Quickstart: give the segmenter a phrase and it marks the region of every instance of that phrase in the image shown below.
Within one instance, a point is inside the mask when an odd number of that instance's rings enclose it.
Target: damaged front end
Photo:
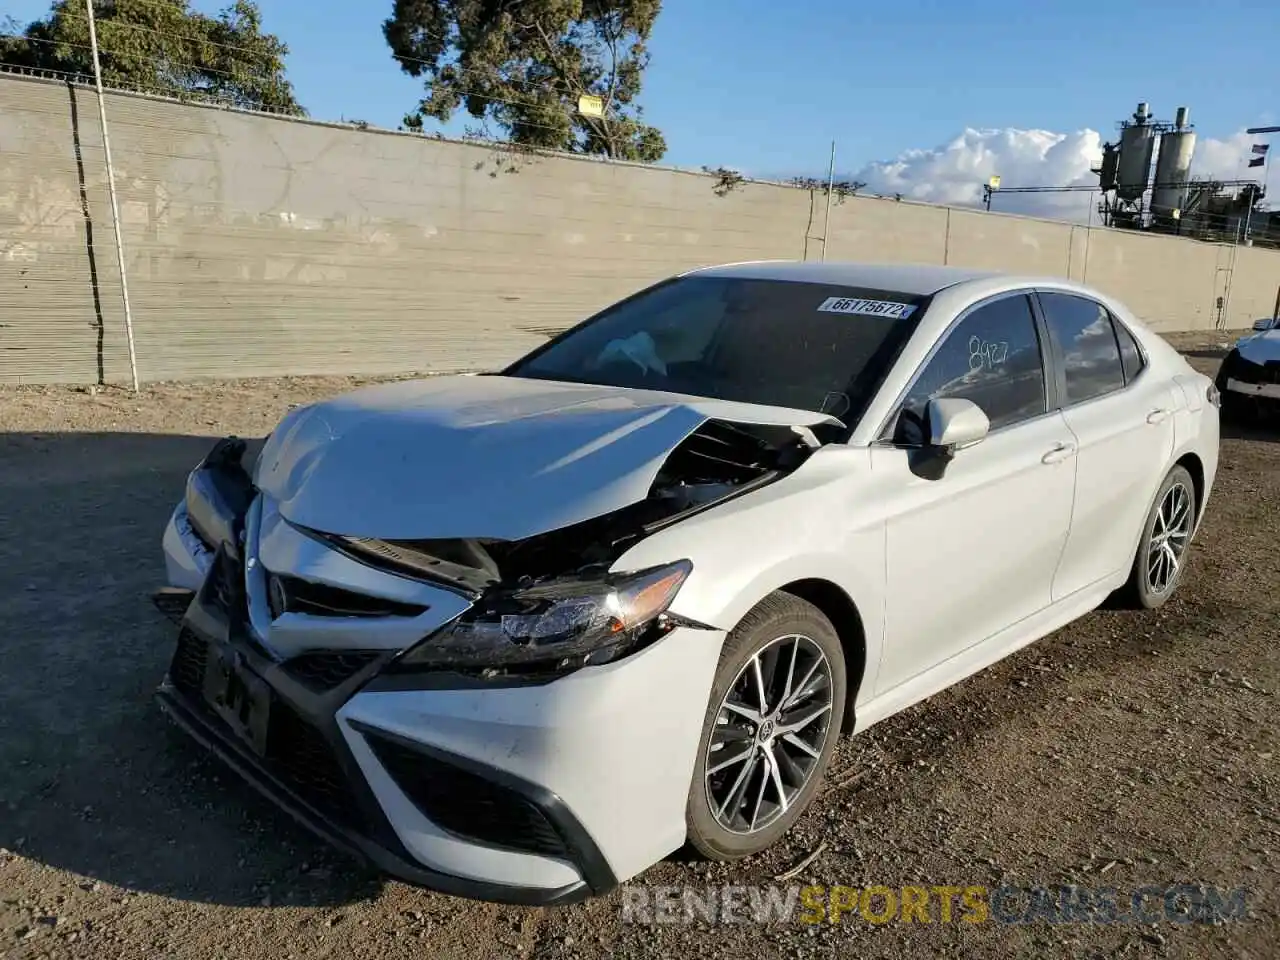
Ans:
[[[694,567],[683,557],[641,570],[616,571],[617,561],[634,544],[671,524],[786,477],[839,430],[834,425],[794,428],[705,420],[641,467],[654,470],[647,497],[592,518],[531,536],[400,540],[347,536],[306,527],[289,519],[287,491],[262,489],[262,465],[244,469],[245,442],[233,437],[220,441],[192,473],[165,536],[166,554],[182,578],[155,600],[181,627],[158,698],[170,717],[318,835],[413,883],[466,894],[478,885],[451,872],[453,844],[463,841],[516,854],[537,882],[529,889],[479,885],[482,895],[544,904],[609,890],[617,881],[592,840],[540,771],[526,782],[495,771],[491,755],[513,756],[501,739],[509,735],[538,739],[544,726],[477,722],[473,749],[425,764],[427,733],[405,740],[400,726],[379,718],[378,709],[403,710],[426,730],[479,689],[493,695],[498,716],[506,703],[544,699],[514,688],[547,685],[584,669],[616,662],[651,646],[639,683],[656,661],[684,663],[686,634],[714,643],[713,627],[672,614],[671,607]],[[583,688],[572,681],[546,689],[547,728]],[[683,626],[668,648],[654,642]],[[618,689],[612,677],[596,675],[608,692]]]
[[[828,420],[810,427],[746,424],[708,418],[669,451],[656,471],[646,497],[602,515],[521,539],[467,538],[405,540],[350,536],[283,521],[306,538],[373,570],[449,592],[459,613],[396,646],[388,673],[432,673],[488,682],[544,682],[585,666],[611,662],[635,652],[684,622],[667,611],[693,567],[685,558],[663,567],[622,573],[610,572],[617,559],[642,539],[684,519],[765,486],[793,472],[819,447],[839,436],[840,424]],[[232,437],[219,441],[188,478],[185,496],[165,537],[178,536],[184,550],[165,550],[191,557],[196,569],[183,582],[156,593],[154,603],[171,619],[180,624],[219,551],[241,570],[259,547],[246,542],[246,517],[261,494],[244,465],[245,441]],[[311,583],[296,570],[262,570],[268,605],[258,632],[269,649],[272,631],[283,615],[303,617],[347,649],[359,650],[367,641],[386,651],[386,640],[362,633],[371,621],[400,620],[406,630],[427,607],[367,594],[356,584]],[[349,623],[348,636],[335,640],[331,629]]]
[[[478,539],[422,540],[390,540],[308,531],[365,563],[408,576],[436,581],[453,588],[479,594],[498,584],[518,584],[570,574],[585,575],[594,570],[602,573],[640,539],[683,519],[776,481],[796,469],[813,451],[835,437],[836,424],[807,428],[747,425],[709,419],[668,454],[644,499],[600,516],[518,540]]]
[[[171,622],[180,623],[197,591],[213,564],[219,547],[225,546],[232,556],[238,556],[243,545],[244,519],[256,493],[250,475],[242,463],[247,444],[237,436],[220,439],[188,477],[183,499],[175,509],[164,546],[170,584],[153,595],[153,603]]]
[[[407,541],[349,537],[315,531],[306,531],[362,563],[404,576],[423,579],[465,594],[473,604],[460,616],[416,645],[390,664],[389,672],[440,672],[489,681],[544,682],[580,668],[610,662],[636,652],[679,625],[699,626],[667,612],[693,566],[685,559],[657,568],[619,574],[609,571],[618,558],[640,540],[672,524],[767,485],[794,471],[814,450],[838,436],[838,424],[821,424],[813,428],[749,425],[710,420],[687,436],[666,458],[645,499],[589,520],[519,540],[468,539]]]

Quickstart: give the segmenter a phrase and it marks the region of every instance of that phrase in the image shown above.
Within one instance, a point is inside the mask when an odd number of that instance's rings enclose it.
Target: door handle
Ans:
[[[1042,463],[1049,464],[1053,464],[1061,462],[1073,456],[1076,452],[1076,445],[1072,443],[1060,442],[1042,457]]]
[[[1148,424],[1158,424],[1162,422],[1171,415],[1171,411],[1163,408],[1158,408],[1153,410],[1147,415],[1146,420]]]

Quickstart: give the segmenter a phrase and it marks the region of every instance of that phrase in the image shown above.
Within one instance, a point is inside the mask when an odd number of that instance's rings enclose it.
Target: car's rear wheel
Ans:
[[[793,825],[815,796],[838,739],[847,690],[845,661],[838,634],[826,616],[815,606],[791,594],[774,593],[751,610],[725,641],[712,691],[687,806],[688,843],[706,858],[727,861],[756,853],[772,845]]]
[[[1196,497],[1194,480],[1185,468],[1176,465],[1166,477],[1149,510],[1124,596],[1130,605],[1146,609],[1154,609],[1163,605],[1175,591],[1182,579],[1187,558],[1187,553],[1196,522]]]

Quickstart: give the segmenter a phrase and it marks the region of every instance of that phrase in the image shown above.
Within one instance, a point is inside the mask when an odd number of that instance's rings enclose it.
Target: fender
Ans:
[[[1148,511],[1142,515],[1131,542],[1131,557],[1135,557],[1141,545],[1150,508],[1160,487],[1169,473],[1183,457],[1189,454],[1194,455],[1201,459],[1205,480],[1205,489],[1200,491],[1199,504],[1192,539],[1199,530],[1213,481],[1213,467],[1203,462],[1203,456],[1192,438],[1188,438],[1177,446],[1165,465],[1156,482],[1149,492],[1147,500],[1148,504]],[[1124,574],[1128,575],[1127,567]]]
[[[873,690],[883,644],[884,612],[882,602],[872,603],[868,598],[885,596],[886,525],[872,510],[863,523],[849,507],[860,468],[866,463],[867,451],[837,445],[818,452],[791,477],[682,521],[635,544],[618,558],[614,570],[640,569],[687,557],[694,569],[672,605],[671,612],[728,632],[767,595],[798,580],[828,581],[843,591],[859,612],[865,633],[866,665],[858,696],[860,701]],[[803,493],[806,510],[792,510],[791,499]],[[834,517],[847,518],[847,524],[832,525]],[[752,565],[743,564],[744,556],[758,560]],[[829,503],[815,507],[815,500]]]

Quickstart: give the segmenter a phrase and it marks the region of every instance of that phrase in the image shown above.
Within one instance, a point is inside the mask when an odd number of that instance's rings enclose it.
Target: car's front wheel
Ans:
[[[1189,472],[1181,466],[1175,466],[1165,478],[1150,508],[1125,592],[1129,605],[1152,610],[1163,605],[1175,591],[1183,576],[1189,546],[1196,523],[1196,497],[1194,481]]]
[[[775,592],[753,608],[725,640],[712,691],[687,806],[688,842],[702,855],[715,860],[730,860],[760,852],[777,841],[796,821],[815,796],[838,739],[847,689],[845,660],[837,632],[820,609],[797,596]]]

